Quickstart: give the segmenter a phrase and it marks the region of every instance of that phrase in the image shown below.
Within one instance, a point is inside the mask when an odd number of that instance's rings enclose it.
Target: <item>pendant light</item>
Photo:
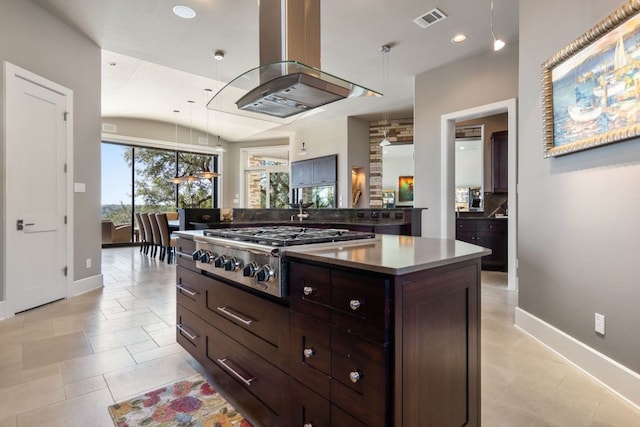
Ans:
[[[224,58],[224,51],[220,50],[216,50],[214,54],[214,58],[216,61],[216,82],[220,82],[220,73],[221,75],[220,69],[222,65],[222,61]],[[220,113],[220,118],[218,122],[218,128],[217,143],[214,150],[218,153],[223,153],[227,151],[220,142],[220,138],[222,122],[222,113]]]
[[[167,180],[175,185],[179,184],[183,182],[182,178],[178,174],[178,161],[177,163],[178,157],[178,114],[181,112],[178,110],[173,110],[175,117],[175,175]]]
[[[392,48],[387,44],[380,47],[383,54],[383,94],[387,92],[388,70],[388,54]],[[383,140],[379,144],[382,148],[391,144],[388,138],[388,114],[385,109],[385,114],[384,118],[385,128],[383,131]]]
[[[210,179],[220,176],[215,172],[210,170],[208,163],[211,163],[206,161],[203,165],[203,171],[197,173],[197,177],[204,179]],[[211,94],[212,90],[210,89],[205,89],[205,100],[206,120],[206,129],[207,145],[209,140],[209,110],[206,106]]]
[[[494,51],[498,51],[504,47],[505,46],[505,42],[501,39],[497,39],[494,33],[493,27],[494,15],[494,0],[491,0],[491,32],[493,40],[493,47]]]
[[[298,155],[301,156],[306,156],[308,153],[305,142],[303,141],[301,145],[301,149],[298,151]]]
[[[190,121],[189,144],[189,154],[191,154],[192,138],[193,129],[192,114],[192,107],[194,103],[194,101],[190,100],[187,102],[189,103],[190,113]],[[184,182],[188,182],[190,183],[195,181],[199,179],[198,177],[193,174],[193,171],[190,171],[188,174],[182,177],[183,181]]]

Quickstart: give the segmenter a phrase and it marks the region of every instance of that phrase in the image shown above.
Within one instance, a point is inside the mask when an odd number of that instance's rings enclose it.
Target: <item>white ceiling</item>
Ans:
[[[209,88],[215,91],[240,74],[259,65],[258,0],[32,0],[85,34],[103,49],[102,82],[102,117],[130,117],[175,122],[173,110],[180,109],[179,122],[206,131],[207,119],[204,88]],[[306,126],[345,115],[377,120],[412,116],[413,100],[413,77],[427,70],[492,49],[490,0],[321,0],[321,67],[324,71],[384,93],[384,97],[347,99],[322,107],[323,111],[287,125],[280,125],[233,115],[209,112],[209,131],[231,142],[286,137],[302,123]],[[494,0],[494,33],[508,43],[518,43],[518,0]],[[447,14],[449,18],[423,29],[412,20],[436,7]],[[180,3],[196,10],[197,16],[189,21],[176,17],[171,9]],[[385,44],[392,45],[385,79],[383,70],[383,55],[379,48]],[[451,38],[458,33],[467,34],[467,41],[457,45],[451,43]],[[222,61],[213,60],[213,52],[223,50],[226,58]],[[190,114],[188,100],[195,101]]]

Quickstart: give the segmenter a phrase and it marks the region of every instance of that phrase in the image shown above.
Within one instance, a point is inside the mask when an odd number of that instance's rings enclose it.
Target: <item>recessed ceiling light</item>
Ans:
[[[466,36],[463,34],[458,34],[451,39],[451,42],[455,44],[464,42],[466,40]]]
[[[188,6],[178,5],[173,8],[173,10],[174,14],[181,18],[188,19],[194,18],[196,16],[196,12]]]
[[[218,51],[215,51],[214,56],[215,59],[220,61],[224,59],[224,52],[220,50],[216,50]]]

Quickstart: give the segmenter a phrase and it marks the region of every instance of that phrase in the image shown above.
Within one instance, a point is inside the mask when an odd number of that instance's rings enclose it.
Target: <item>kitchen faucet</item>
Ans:
[[[298,220],[301,221],[305,218],[309,218],[309,214],[305,212],[303,212],[303,206],[302,208],[303,203],[302,199],[299,203],[299,212],[296,216],[300,219]]]

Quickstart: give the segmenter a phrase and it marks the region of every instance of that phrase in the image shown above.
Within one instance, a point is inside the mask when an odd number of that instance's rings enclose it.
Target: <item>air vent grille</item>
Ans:
[[[413,21],[422,28],[426,28],[427,27],[443,20],[448,16],[438,8],[435,8],[430,11],[414,19]]]
[[[102,131],[104,132],[108,132],[113,133],[117,132],[117,126],[113,124],[105,123],[103,123],[102,126]]]

